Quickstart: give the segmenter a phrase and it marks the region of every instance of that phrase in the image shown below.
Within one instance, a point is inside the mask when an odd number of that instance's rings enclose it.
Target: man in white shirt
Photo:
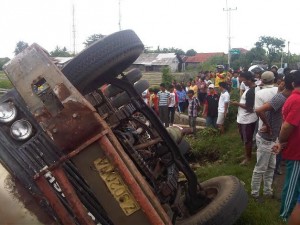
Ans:
[[[218,114],[217,123],[218,127],[220,130],[221,134],[225,133],[224,132],[224,124],[228,110],[230,100],[230,96],[227,90],[227,84],[224,82],[220,82],[219,85],[221,93],[220,95],[218,107]]]
[[[275,144],[275,140],[273,138],[269,138],[263,137],[261,129],[264,123],[259,119],[258,131],[261,131],[256,134],[257,154],[257,162],[253,171],[252,179],[251,184],[251,194],[254,198],[259,199],[259,195],[261,183],[262,178],[263,179],[264,187],[264,195],[269,196],[267,195],[272,195],[273,191],[271,187],[272,186],[274,171],[276,163],[276,157],[274,153],[272,153],[272,148]],[[259,108],[272,99],[277,93],[279,87],[274,87],[274,81],[275,77],[273,72],[267,71],[262,74],[261,78],[263,85],[264,83],[264,88],[256,92],[255,99],[255,109]]]

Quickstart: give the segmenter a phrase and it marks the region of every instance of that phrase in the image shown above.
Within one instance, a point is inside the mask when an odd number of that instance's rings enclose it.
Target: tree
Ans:
[[[150,47],[146,47],[144,51],[146,53],[174,53],[178,55],[183,55],[186,53],[181,49],[175,48],[173,47],[169,48],[165,48],[161,49],[159,45],[157,48],[158,49],[152,50],[151,51]]]
[[[169,67],[167,66],[165,66],[162,70],[162,82],[166,84],[168,86],[172,83],[173,77],[171,73],[171,71]]]
[[[277,38],[269,36],[261,36],[259,39],[259,40],[255,45],[257,49],[262,49],[266,50],[266,56],[268,65],[270,68],[274,61],[280,61],[280,57],[285,46],[285,40],[281,39],[282,38]]]
[[[198,53],[193,49],[189,49],[188,51],[187,49],[186,56],[194,56]]]
[[[227,56],[225,55],[219,55],[211,57],[208,61],[210,64],[215,66],[218,65],[223,65],[227,63]]]
[[[0,70],[2,70],[3,65],[9,61],[10,59],[7,57],[3,58],[0,58]]]
[[[14,51],[15,56],[16,55],[23,51],[23,50],[29,46],[28,43],[27,43],[23,41],[19,41],[16,45],[16,47]]]
[[[86,46],[84,47],[87,47],[94,43],[95,42],[99,40],[104,38],[105,36],[106,35],[98,34],[94,34],[90,36],[89,36],[83,44]]]
[[[66,47],[61,48],[58,46],[56,46],[55,50],[50,52],[50,56],[55,57],[70,57],[72,56],[68,51]]]

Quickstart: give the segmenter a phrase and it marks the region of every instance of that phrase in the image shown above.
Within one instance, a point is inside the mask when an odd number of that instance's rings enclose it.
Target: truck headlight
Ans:
[[[0,105],[0,122],[2,122],[7,123],[12,121],[16,118],[17,114],[17,110],[13,103],[11,102],[5,102],[1,104]]]
[[[13,138],[17,140],[24,140],[28,139],[31,135],[33,130],[32,127],[32,125],[27,120],[23,119],[22,119],[14,122],[11,127],[10,132]]]

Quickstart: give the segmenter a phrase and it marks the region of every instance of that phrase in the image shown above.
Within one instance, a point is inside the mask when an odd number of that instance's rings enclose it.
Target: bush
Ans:
[[[168,86],[172,83],[173,77],[171,73],[170,68],[167,66],[163,68],[162,71],[162,82],[166,84],[166,86]]]

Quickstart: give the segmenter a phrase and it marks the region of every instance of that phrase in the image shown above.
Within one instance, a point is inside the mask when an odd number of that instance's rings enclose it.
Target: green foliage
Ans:
[[[150,91],[151,90],[155,92],[158,92],[160,89],[160,87],[156,85],[154,85],[150,87],[149,90]]]
[[[248,207],[234,225],[281,225],[285,224],[279,219],[279,214],[280,202],[275,199],[266,199],[263,204],[259,204],[250,197],[251,187],[251,179],[253,170],[255,163],[255,156],[250,165],[246,166],[239,166],[240,160],[242,160],[238,157],[244,153],[242,140],[241,142],[238,131],[235,123],[231,123],[228,127],[227,132],[223,135],[204,137],[201,135],[201,131],[197,132],[197,136],[196,139],[188,139],[191,144],[192,150],[198,163],[200,163],[200,168],[196,169],[196,174],[199,180],[203,181],[214,177],[226,175],[232,175],[237,177],[245,184],[245,188],[249,196]]]
[[[218,129],[213,128],[209,127],[207,127],[205,128],[200,130],[199,133],[201,137],[205,138],[212,137],[216,137],[220,134]]]
[[[189,49],[188,51],[187,49],[186,56],[194,56],[198,53],[193,49]]]
[[[287,54],[283,54],[283,58],[285,59],[288,64],[288,67],[292,69],[298,69],[298,67],[297,63],[299,63],[300,61],[300,55],[292,54],[291,55]]]
[[[50,52],[50,55],[53,57],[68,57],[72,56],[68,51],[66,47],[61,48],[57,46],[56,46],[55,50]]]
[[[84,47],[87,47],[91,45],[95,42],[99,40],[104,38],[105,36],[106,35],[98,34],[94,34],[90,36],[89,36],[83,44],[86,46]]]
[[[0,58],[0,70],[2,70],[3,65],[9,61],[10,59],[7,57],[3,58]]]
[[[30,45],[27,45],[29,44],[23,41],[19,41],[16,45],[16,47],[14,51],[15,55],[19,54],[21,52]]]
[[[238,108],[237,106],[233,106],[229,104],[229,106],[227,116],[225,122],[225,127],[229,127],[229,124],[235,123],[237,116]],[[230,100],[233,101],[239,101],[240,97],[239,94],[239,90],[237,89],[232,89],[232,91],[230,93]]]
[[[167,66],[163,68],[162,71],[162,82],[166,84],[167,86],[171,84],[173,79],[173,76],[172,76],[170,68]]]
[[[278,38],[267,36],[261,36],[258,42],[256,42],[256,48],[260,49],[261,48],[266,50],[267,58],[267,62],[270,68],[274,61],[280,61],[281,54],[285,45],[285,40]]]
[[[208,60],[209,64],[214,66],[215,69],[216,65],[223,65],[227,63],[227,56],[223,55],[219,55],[221,56],[215,56],[211,58]]]
[[[174,53],[178,55],[183,55],[186,53],[181,49],[175,48],[173,47],[169,48],[165,48],[161,49],[158,45],[157,49],[153,50],[152,50],[148,47],[145,48],[144,52],[147,53]]]
[[[0,88],[2,88],[9,89],[13,87],[11,83],[8,79],[4,72],[2,71],[0,71]]]
[[[207,61],[209,62],[204,62],[200,65],[199,70],[200,71],[214,71],[216,66],[215,64],[211,64],[211,62]]]

